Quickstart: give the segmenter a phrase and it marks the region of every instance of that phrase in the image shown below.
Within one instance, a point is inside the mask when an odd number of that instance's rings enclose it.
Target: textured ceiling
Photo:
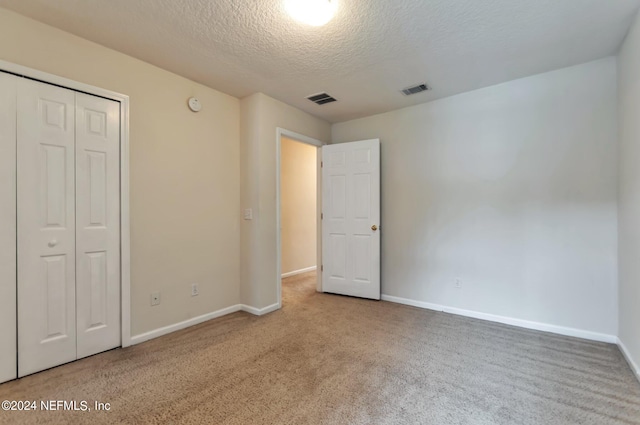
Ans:
[[[281,0],[0,0],[1,6],[133,56],[237,97],[242,97],[259,91],[332,122],[337,122],[387,111],[615,54],[632,21],[640,0],[340,0],[337,16],[323,28],[309,27],[291,20],[286,14]],[[398,90],[419,82],[427,82],[434,90],[405,98]],[[339,99],[334,103],[318,106],[305,99],[307,95],[325,91]]]

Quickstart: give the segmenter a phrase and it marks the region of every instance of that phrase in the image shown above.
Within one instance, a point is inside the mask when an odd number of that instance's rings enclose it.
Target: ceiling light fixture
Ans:
[[[295,19],[303,23],[313,26],[322,26],[332,19],[337,9],[337,0],[285,0],[285,8],[290,15]]]

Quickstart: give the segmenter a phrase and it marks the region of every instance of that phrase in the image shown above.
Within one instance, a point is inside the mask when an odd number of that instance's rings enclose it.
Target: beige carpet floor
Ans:
[[[118,349],[0,385],[0,400],[87,400],[92,407],[95,400],[112,404],[109,411],[0,412],[0,423],[179,424],[488,424],[598,424],[640,424],[640,386],[616,346],[554,335],[400,305],[315,293],[312,273],[284,280],[284,309],[259,318],[240,312],[125,349]]]

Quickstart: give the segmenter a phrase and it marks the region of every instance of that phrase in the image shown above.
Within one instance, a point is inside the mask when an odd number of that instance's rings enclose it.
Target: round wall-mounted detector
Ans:
[[[193,97],[190,97],[188,100],[188,105],[191,111],[192,110],[194,112],[198,112],[201,110],[202,106],[200,102],[197,98]]]

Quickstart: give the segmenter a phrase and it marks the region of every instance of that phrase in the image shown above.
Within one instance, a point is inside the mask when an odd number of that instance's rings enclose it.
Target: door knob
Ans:
[[[58,243],[59,242],[55,239],[51,240],[48,244],[49,247],[55,247]]]
[[[377,231],[378,228],[375,224],[371,226],[371,230],[373,231]]]

